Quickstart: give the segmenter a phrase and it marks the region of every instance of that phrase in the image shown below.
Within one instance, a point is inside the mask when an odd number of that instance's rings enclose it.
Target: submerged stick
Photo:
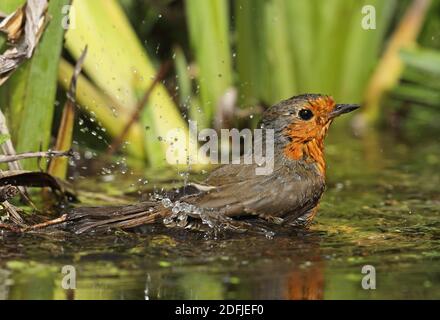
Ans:
[[[1,223],[0,224],[0,229],[8,230],[16,233],[21,233],[22,231],[23,230],[19,227],[7,224]]]
[[[61,216],[61,217],[31,226],[27,226],[21,227],[8,224],[0,223],[0,230],[2,229],[10,231],[16,233],[22,233],[39,230],[39,229],[43,229],[51,226],[60,224],[67,221],[68,216],[65,214]]]

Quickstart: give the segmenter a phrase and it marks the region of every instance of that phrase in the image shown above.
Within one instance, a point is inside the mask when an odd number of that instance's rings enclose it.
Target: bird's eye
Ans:
[[[298,114],[301,119],[306,121],[311,119],[313,116],[313,112],[311,110],[307,109],[301,109]]]

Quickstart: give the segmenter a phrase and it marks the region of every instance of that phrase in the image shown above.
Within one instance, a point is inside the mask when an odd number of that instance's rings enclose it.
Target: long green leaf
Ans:
[[[85,72],[104,93],[119,103],[115,107],[118,114],[129,114],[133,112],[137,103],[139,92],[145,92],[152,82],[156,71],[120,6],[116,0],[75,0],[73,4],[76,21],[76,28],[69,30],[66,36],[66,46],[76,59],[85,45],[89,45],[89,54],[84,66]],[[157,137],[166,137],[168,133],[177,128],[179,133],[175,138],[179,141],[174,147],[184,150],[187,146],[182,142],[186,141],[187,135],[186,126],[176,106],[163,85],[159,84],[155,88],[149,100],[147,108],[152,110],[149,120],[154,123],[155,133],[144,137],[148,139],[157,140]],[[159,149],[153,151],[164,155],[170,144],[164,138]],[[180,163],[184,162],[186,158],[183,151]],[[112,124],[108,123],[106,127],[109,131]],[[80,94],[80,87],[77,92]]]
[[[303,93],[308,91],[313,92],[317,91],[316,80],[316,67],[314,59],[317,43],[315,35],[317,31],[316,18],[316,6],[314,1],[294,1],[284,0],[283,7],[286,17],[289,22],[287,40],[289,44],[289,48],[295,58],[295,70],[286,70],[293,73],[296,77],[297,91]]]
[[[18,152],[38,151],[40,148],[47,149],[49,145],[53,116],[57,83],[58,63],[60,56],[62,47],[64,31],[61,25],[62,17],[62,7],[69,4],[69,0],[50,1],[48,11],[51,19],[36,50],[32,59],[26,62],[11,78],[4,89],[3,93],[9,96],[8,100],[10,104],[6,107],[11,111],[9,115],[14,131],[13,138]],[[25,169],[38,169],[36,161],[26,160],[22,162]]]
[[[229,5],[227,1],[219,0],[213,0],[209,1],[201,0],[186,0],[186,6],[187,18],[191,44],[196,60],[199,74],[198,81],[200,88],[200,98],[205,116],[207,122],[202,125],[207,126],[214,116],[217,105],[220,99],[232,84],[232,77],[231,54],[229,39]]]
[[[260,101],[270,104],[293,95],[298,92],[295,70],[294,55],[289,42],[289,30],[293,27],[292,22],[286,14],[287,4],[284,0],[240,0],[236,2],[237,56],[237,64],[238,76],[241,83],[239,88],[241,92],[241,102],[247,105]]]
[[[265,53],[262,33],[259,30],[260,28],[255,27],[257,21],[261,23],[264,18],[264,0],[235,0],[235,7],[236,46],[237,50],[236,54],[238,78],[240,84],[239,88],[240,92],[240,104],[246,106],[251,106],[262,100],[269,103],[270,97],[270,92],[268,88],[268,83],[269,77],[263,76],[268,74],[266,57]]]
[[[369,78],[374,70],[374,67],[377,62],[380,53],[381,45],[391,22],[392,15],[395,9],[396,4],[396,0],[373,0],[371,1],[359,1],[356,6],[356,9],[349,22],[353,27],[349,30],[348,38],[342,57],[344,62],[340,70],[340,86],[338,96],[342,99],[351,103],[361,103],[363,91]],[[372,5],[376,10],[376,29],[366,30],[362,29],[360,21],[364,18],[361,7],[365,5]]]
[[[280,100],[288,98],[297,93],[297,88],[295,76],[294,59],[293,52],[290,50],[288,40],[288,32],[290,24],[285,13],[284,0],[273,0],[266,2],[265,7],[264,30],[264,46],[266,53],[271,75],[273,79],[270,84],[270,103],[274,103]]]

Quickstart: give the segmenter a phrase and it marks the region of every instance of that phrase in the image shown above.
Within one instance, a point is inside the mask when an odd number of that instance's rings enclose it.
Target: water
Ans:
[[[440,206],[439,141],[431,134],[415,133],[404,139],[393,138],[391,134],[370,134],[365,139],[354,139],[345,132],[333,131],[327,144],[328,174],[328,185],[316,222],[309,232],[279,232],[271,239],[258,235],[241,234],[214,238],[182,231],[174,232],[158,227],[144,235],[118,232],[114,235],[99,236],[95,235],[75,236],[64,234],[19,236],[7,234],[0,235],[0,299],[245,299],[263,298],[272,299],[368,299],[373,298],[440,299]],[[105,190],[105,194],[98,197],[88,194],[89,200],[99,204],[110,202],[106,197],[117,197],[121,191],[131,191],[132,199],[137,198],[138,178],[148,179],[148,187],[152,188],[159,175],[163,181],[158,185],[169,185],[167,180],[171,175],[167,174],[117,175],[107,182],[90,178],[79,183],[82,189],[88,187],[90,191]],[[64,290],[61,286],[63,275],[60,270],[66,265],[75,266],[77,274],[76,291]],[[376,290],[362,290],[362,268],[371,264],[377,272]],[[132,189],[123,187],[135,183]]]

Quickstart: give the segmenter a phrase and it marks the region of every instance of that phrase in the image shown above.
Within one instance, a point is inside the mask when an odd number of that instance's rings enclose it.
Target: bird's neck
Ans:
[[[324,143],[323,139],[313,139],[308,141],[294,140],[287,145],[284,149],[284,153],[286,157],[292,160],[302,160],[311,163],[315,164],[319,172],[323,176],[325,176],[325,171],[326,167],[324,155]]]

